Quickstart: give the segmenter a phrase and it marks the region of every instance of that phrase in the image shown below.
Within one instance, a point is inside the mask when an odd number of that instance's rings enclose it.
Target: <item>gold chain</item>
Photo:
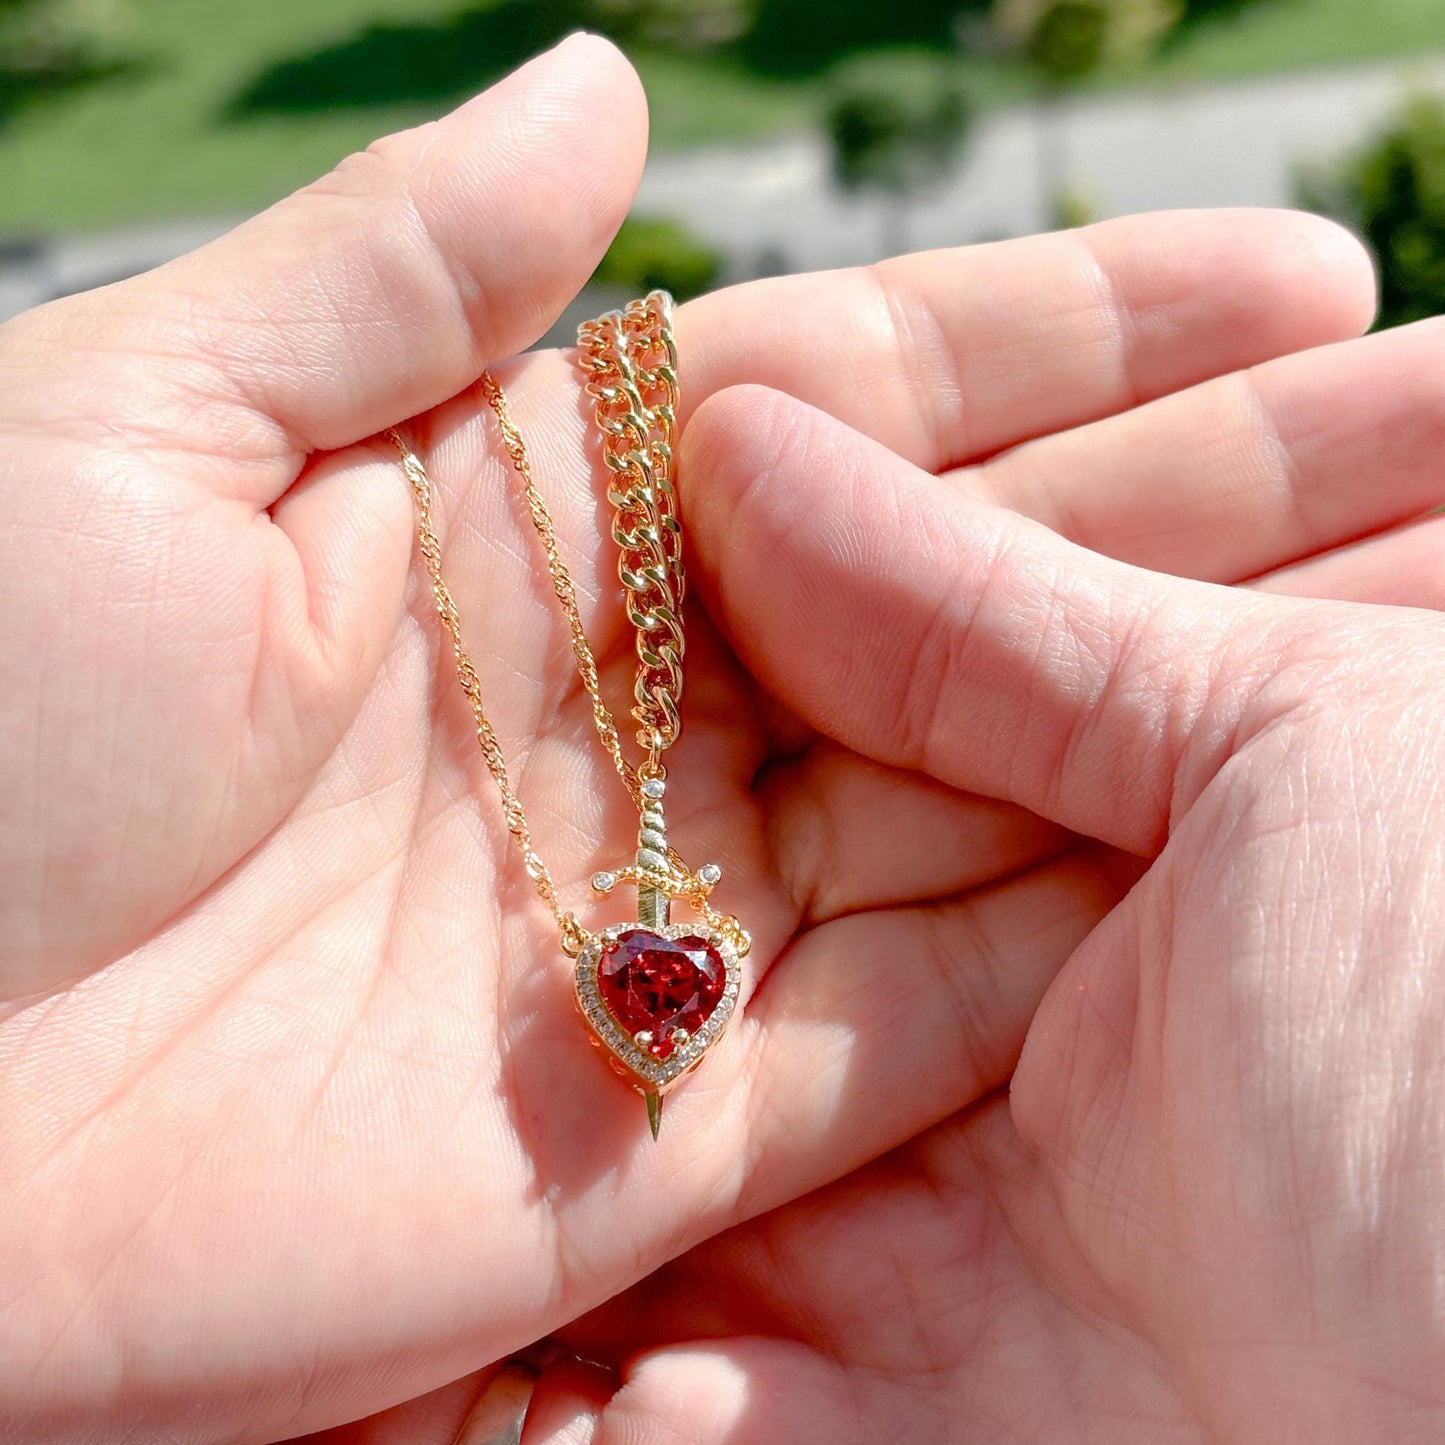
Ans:
[[[561,556],[553,520],[535,480],[525,445],[500,384],[484,371],[480,389],[497,418],[506,451],[521,481],[532,524],[544,549],[548,574],[568,625],[577,672],[591,703],[594,728],[635,806],[646,811],[645,781],[666,779],[659,755],[679,737],[683,647],[680,607],[684,586],[677,498],[672,478],[678,388],[669,296],[658,291],[579,329],[579,347],[604,439],[603,453],[610,472],[609,498],[616,510],[612,535],[620,547],[619,573],[628,597],[628,615],[638,632],[633,714],[647,758],[639,769],[625,759],[614,717],[602,699],[596,658],[584,631],[574,583]],[[549,869],[535,849],[523,807],[511,783],[503,751],[484,709],[481,682],[463,643],[458,609],[441,572],[441,548],[432,520],[432,488],[426,467],[394,428],[386,433],[397,449],[416,502],[418,540],[440,620],[451,640],[458,678],[472,712],[477,742],[502,799],[505,824],[519,847],[528,876],[560,927],[564,952],[576,957],[590,937],[573,913],[561,907]],[[707,899],[717,875],[694,874],[674,849],[667,847],[665,873],[638,866],[619,869],[614,876],[686,898],[709,924],[727,934],[740,954],[748,952],[751,939],[735,918],[716,912]]]
[[[681,607],[685,585],[677,495],[672,479],[678,391],[670,296],[656,291],[579,328],[580,359],[603,438],[603,456],[610,473],[608,496],[614,508],[613,538],[619,548],[618,572],[625,591],[629,618],[636,630],[637,667],[632,714],[640,726],[636,738],[648,755],[642,775],[660,775],[660,754],[679,738],[684,648]]]
[[[583,626],[574,583],[560,554],[554,522],[536,483],[526,448],[500,384],[484,371],[480,389],[497,418],[506,451],[521,481],[532,524],[544,549],[549,578],[568,625],[577,672],[591,703],[594,728],[635,805],[644,809],[643,780],[666,777],[659,757],[679,736],[683,646],[680,611],[683,587],[680,526],[672,477],[677,387],[669,298],[658,292],[580,328],[578,341],[604,439],[604,456],[612,476],[608,495],[616,510],[613,535],[621,550],[618,571],[628,595],[628,614],[638,632],[638,663],[633,712],[647,759],[639,770],[624,758],[614,717],[602,698],[596,660]],[[527,874],[559,925],[564,950],[575,957],[589,936],[573,913],[561,907],[549,869],[535,849],[523,807],[511,783],[503,751],[484,709],[480,678],[463,642],[458,609],[441,572],[441,548],[432,520],[432,489],[424,464],[395,429],[388,430],[414,494],[419,544],[441,622],[451,639],[458,678],[473,715],[475,734],[487,767],[501,795],[506,826],[519,847]],[[750,940],[734,918],[717,913],[708,902],[711,883],[695,874],[669,846],[667,874],[625,867],[616,878],[645,883],[687,898],[705,919],[728,933],[743,953]]]
[[[574,584],[560,554],[553,520],[536,483],[522,436],[512,417],[504,391],[488,371],[481,376],[481,389],[497,418],[504,445],[522,484],[531,520],[545,552],[547,570],[570,632],[572,649],[579,678],[590,699],[595,730],[634,803],[641,807],[640,777],[623,755],[615,719],[601,696],[597,662],[583,627]]]
[[[535,849],[524,810],[511,784],[503,750],[485,713],[479,676],[463,642],[457,607],[441,572],[441,548],[431,518],[431,481],[422,462],[395,428],[386,433],[396,447],[413,492],[417,517],[418,543],[431,584],[438,616],[452,642],[457,676],[474,718],[475,734],[486,765],[501,795],[506,826],[520,849],[527,874],[561,930],[564,950],[572,954],[585,946],[586,934],[574,914],[561,908],[548,867]],[[547,550],[555,563],[554,583],[561,597],[563,583],[570,601],[562,603],[571,621],[576,618],[575,593],[552,540]],[[540,533],[545,524],[544,540],[555,535],[545,505],[529,479],[528,500]],[[578,619],[574,627],[574,650],[589,661],[595,689],[596,667]],[[590,689],[595,707],[606,713],[597,691]],[[620,767],[626,767],[619,754],[615,755]]]

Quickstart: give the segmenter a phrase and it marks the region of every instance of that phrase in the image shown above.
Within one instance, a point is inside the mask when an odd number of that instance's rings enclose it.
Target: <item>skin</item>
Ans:
[[[1178,213],[735,289],[684,309],[684,503],[694,559],[685,737],[672,759],[671,836],[689,858],[725,862],[720,900],[754,931],[747,1012],[649,1134],[641,1104],[584,1045],[555,938],[510,849],[412,553],[409,494],[380,429],[400,423],[433,471],[446,572],[535,833],[568,902],[629,842],[634,822],[597,745],[476,376],[497,363],[556,517],[611,698],[625,698],[632,663],[606,549],[601,481],[571,359],[543,352],[511,364],[582,284],[626,208],[646,146],[641,92],[616,51],[579,37],[436,125],[390,139],[229,237],[150,276],[38,310],[0,328],[0,669],[0,1121],[0,1438],[37,1442],[452,1441],[480,1436],[499,1358],[553,1331],[620,1373],[550,1370],[529,1412],[529,1442],[1438,1439],[1445,1301],[1440,1133],[1442,666],[1436,606],[1440,442],[1439,327],[1366,339],[1373,285],[1359,248],[1323,221],[1277,213]]]

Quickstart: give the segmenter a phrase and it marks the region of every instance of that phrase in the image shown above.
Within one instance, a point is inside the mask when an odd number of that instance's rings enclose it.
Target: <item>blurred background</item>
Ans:
[[[578,313],[660,283],[682,296],[755,275],[862,262],[907,249],[999,238],[1121,213],[1169,206],[1301,204],[1345,219],[1374,247],[1382,276],[1383,326],[1445,311],[1445,0],[0,0],[0,319],[44,300],[145,270],[217,234],[382,134],[435,116],[578,26],[611,34],[633,58],[650,93],[654,147],[635,212],[601,267]],[[515,1418],[528,1384],[519,1368],[492,1390],[497,1430]]]
[[[597,291],[619,295],[663,283],[682,296],[748,276],[866,261],[896,251],[1006,236],[1141,209],[1181,205],[1300,204],[1344,218],[1374,246],[1383,276],[1385,325],[1445,310],[1445,0],[0,0],[0,318],[48,298],[141,271],[223,230],[381,134],[437,114],[576,27],[611,34],[636,61],[652,101],[654,149],[634,215],[593,280]]]

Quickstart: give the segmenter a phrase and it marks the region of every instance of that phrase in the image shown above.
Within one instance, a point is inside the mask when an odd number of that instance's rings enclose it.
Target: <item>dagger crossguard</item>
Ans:
[[[643,780],[636,863],[614,870],[598,871],[591,880],[594,893],[607,896],[621,883],[634,883],[638,891],[638,922],[649,927],[666,927],[672,900],[686,900],[708,925],[724,934],[739,956],[745,955],[751,947],[750,936],[734,917],[720,913],[709,904],[710,895],[723,876],[718,864],[708,863],[694,873],[668,845],[663,807],[664,783],[659,777]]]

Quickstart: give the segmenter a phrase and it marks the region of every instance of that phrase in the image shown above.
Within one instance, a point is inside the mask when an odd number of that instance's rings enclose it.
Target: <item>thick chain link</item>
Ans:
[[[619,574],[626,594],[629,617],[636,629],[637,665],[632,715],[639,725],[637,739],[649,756],[642,773],[659,774],[661,753],[675,743],[681,730],[679,707],[683,686],[684,639],[680,610],[685,586],[677,495],[672,479],[678,391],[670,296],[656,291],[579,328],[580,357],[603,437],[603,457],[609,471],[609,500],[615,509],[613,537],[619,548]]]
[[[637,769],[624,758],[614,717],[602,699],[597,664],[582,623],[575,587],[560,553],[553,520],[536,483],[524,443],[503,390],[489,373],[482,373],[481,390],[498,421],[505,448],[521,482],[533,526],[542,544],[553,589],[568,625],[577,673],[590,700],[595,730],[635,805],[643,807],[642,780],[666,776],[659,755],[679,737],[684,645],[680,609],[684,585],[673,461],[678,394],[670,296],[658,291],[579,329],[581,358],[596,405],[610,477],[609,499],[616,510],[613,535],[621,551],[619,567],[637,637],[638,662],[633,714],[647,761]],[[535,849],[523,807],[511,783],[503,751],[485,712],[480,678],[463,642],[458,610],[441,572],[441,547],[433,525],[431,481],[423,463],[395,428],[386,433],[397,449],[414,496],[419,544],[440,621],[451,639],[458,678],[473,715],[475,734],[487,768],[501,794],[505,824],[519,847],[528,876],[559,926],[564,950],[575,957],[589,936],[574,914],[561,908],[549,869]],[[627,868],[620,874],[688,898],[706,920],[730,933],[744,952],[749,939],[734,919],[715,912],[706,900],[711,886],[688,868],[674,849],[667,849],[668,874],[649,875]]]

